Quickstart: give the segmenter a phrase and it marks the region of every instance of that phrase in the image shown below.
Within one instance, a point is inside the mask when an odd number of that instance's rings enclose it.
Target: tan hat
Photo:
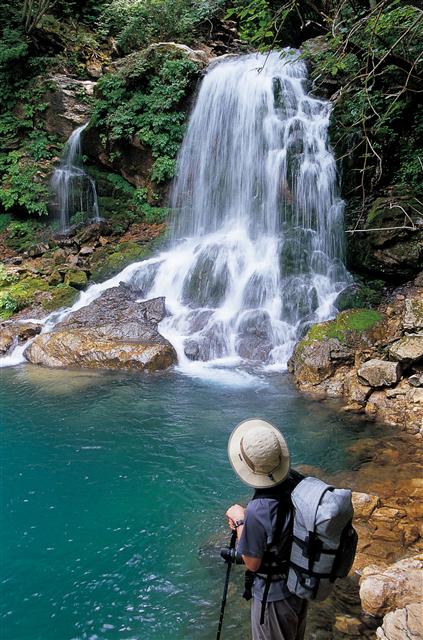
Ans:
[[[228,456],[234,470],[243,482],[255,488],[265,488],[278,485],[286,478],[290,465],[288,446],[280,431],[270,423],[258,418],[243,421],[233,430],[228,443]]]

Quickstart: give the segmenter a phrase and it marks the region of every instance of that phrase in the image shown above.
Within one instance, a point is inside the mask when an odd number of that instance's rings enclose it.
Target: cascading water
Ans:
[[[65,146],[59,167],[54,172],[51,182],[51,186],[55,195],[54,207],[59,213],[61,232],[66,233],[70,224],[70,217],[76,213],[85,214],[86,219],[96,221],[100,220],[97,194],[94,180],[84,170],[82,161],[81,136],[87,125],[87,123],[73,131]]]
[[[105,290],[124,280],[140,292],[140,300],[165,295],[168,315],[160,324],[160,331],[176,347],[180,367],[192,373],[214,369],[219,378],[223,367],[243,362],[259,363],[269,368],[284,368],[295,344],[308,324],[331,317],[335,297],[347,284],[349,277],[342,261],[343,203],[338,196],[335,161],[328,142],[330,103],[306,94],[307,71],[296,54],[272,52],[267,56],[256,54],[227,59],[213,64],[202,82],[178,160],[178,174],[171,198],[174,215],[171,248],[152,259],[131,265],[109,281],[88,288],[72,308],[46,319],[44,330],[49,330],[69,312],[90,303]]]

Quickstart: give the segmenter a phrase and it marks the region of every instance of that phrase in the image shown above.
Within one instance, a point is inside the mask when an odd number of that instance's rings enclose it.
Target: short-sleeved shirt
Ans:
[[[238,551],[243,555],[258,558],[262,558],[268,546],[272,542],[277,522],[277,516],[279,501],[274,499],[266,498],[253,499],[248,503],[245,514],[245,524],[238,545]],[[289,548],[291,535],[291,522],[292,514],[291,510],[286,509],[283,518],[280,539],[273,542],[281,553],[281,557],[285,557],[284,550]],[[267,598],[269,602],[285,599],[291,595],[287,588],[285,579],[278,579],[271,582]],[[253,597],[262,600],[266,581],[264,577],[255,574],[252,591]]]

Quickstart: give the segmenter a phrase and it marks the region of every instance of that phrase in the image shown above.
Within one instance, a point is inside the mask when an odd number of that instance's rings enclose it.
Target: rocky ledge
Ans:
[[[314,325],[296,347],[288,365],[297,386],[303,391],[319,397],[341,397],[346,401],[343,410],[366,414],[368,418],[399,426],[418,437],[423,438],[423,273],[412,282],[398,288],[376,309],[353,309],[341,312],[334,320]]]
[[[25,350],[25,357],[32,363],[49,367],[65,367],[127,369],[153,371],[169,368],[176,360],[176,353],[172,345],[158,332],[157,325],[165,315],[164,297],[137,303],[137,295],[130,287],[121,284],[106,291],[96,300],[87,306],[71,313],[50,332],[39,334]]]

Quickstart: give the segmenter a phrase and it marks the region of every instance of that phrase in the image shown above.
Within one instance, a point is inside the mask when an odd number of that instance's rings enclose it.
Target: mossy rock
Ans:
[[[142,260],[150,256],[152,248],[148,245],[141,245],[128,241],[112,246],[108,245],[96,252],[96,256],[91,265],[92,269],[92,279],[96,282],[101,282],[115,275],[128,265],[134,262]]]
[[[340,312],[336,319],[313,325],[299,344],[298,351],[315,341],[324,341],[333,338],[338,339],[340,343],[345,343],[350,334],[361,334],[373,328],[383,317],[378,311],[370,309],[354,309]]]
[[[58,286],[49,288],[48,295],[42,301],[41,306],[47,311],[54,311],[54,310],[71,306],[75,301],[79,295],[79,291],[73,287],[65,284],[59,284]]]
[[[36,277],[26,277],[10,285],[2,288],[0,296],[0,319],[7,319],[16,312],[27,307],[34,302],[38,294],[48,290],[48,284],[44,279]]]
[[[71,269],[65,273],[64,284],[77,289],[83,289],[87,286],[88,282],[88,278],[86,272],[82,270],[75,269]]]

